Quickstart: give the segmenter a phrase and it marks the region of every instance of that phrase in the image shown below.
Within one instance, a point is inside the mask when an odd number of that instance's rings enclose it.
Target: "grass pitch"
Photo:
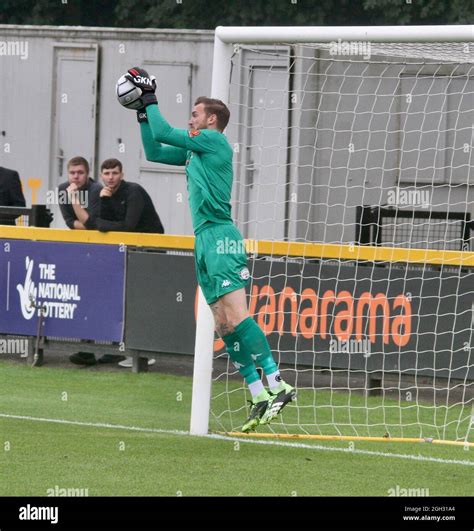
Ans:
[[[92,371],[85,369],[33,368],[3,361],[0,365],[0,441],[3,447],[0,457],[0,495],[31,496],[46,496],[50,489],[87,489],[88,496],[262,496],[386,496],[394,489],[419,489],[431,496],[470,496],[474,460],[471,451],[458,447],[411,444],[356,442],[351,446],[347,442],[309,443],[299,446],[290,443],[276,444],[221,438],[188,436],[191,401],[191,378],[156,373],[134,374],[127,372]]]

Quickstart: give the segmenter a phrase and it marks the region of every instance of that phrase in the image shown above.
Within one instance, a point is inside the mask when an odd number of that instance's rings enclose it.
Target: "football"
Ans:
[[[129,109],[135,110],[139,109],[143,107],[140,97],[142,94],[142,90],[134,85],[124,74],[119,79],[116,84],[116,92],[117,98],[120,104],[125,107]]]

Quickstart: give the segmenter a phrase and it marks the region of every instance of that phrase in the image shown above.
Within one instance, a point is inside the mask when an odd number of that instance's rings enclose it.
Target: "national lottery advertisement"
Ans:
[[[126,251],[123,246],[10,240],[0,240],[0,333],[27,335],[33,336],[37,334],[39,311],[43,312],[44,319],[42,332],[44,336],[118,342],[123,339],[124,315],[124,295]]]

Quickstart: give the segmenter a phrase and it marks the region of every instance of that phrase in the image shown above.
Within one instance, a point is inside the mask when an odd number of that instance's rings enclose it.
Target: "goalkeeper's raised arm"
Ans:
[[[140,126],[142,142],[147,160],[154,162],[160,162],[165,164],[181,166],[185,165],[187,156],[187,150],[183,148],[171,146],[165,146],[160,142],[154,140],[151,128],[148,122],[146,111],[138,111],[137,116]]]
[[[137,118],[140,125],[142,139],[147,159],[152,161],[180,165],[185,164],[187,151],[207,153],[216,153],[222,141],[227,142],[220,134],[228,123],[229,115],[227,107],[223,105],[220,114],[210,114],[194,109],[189,124],[190,130],[172,127],[162,115],[158,107],[155,93],[156,83],[154,76],[149,76],[145,70],[136,67],[129,70],[126,76],[142,93],[139,99],[143,107],[137,111]],[[179,149],[169,149],[169,145]],[[197,100],[195,106],[201,103]],[[201,100],[208,100],[206,97]]]

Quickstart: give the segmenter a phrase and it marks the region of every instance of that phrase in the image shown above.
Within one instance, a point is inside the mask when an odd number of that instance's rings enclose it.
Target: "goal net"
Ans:
[[[431,439],[469,444],[472,438],[474,375],[473,359],[474,257],[471,233],[473,209],[474,42],[462,25],[443,38],[442,31],[402,28],[381,39],[377,28],[365,28],[365,40],[356,29],[327,28],[319,43],[316,29],[313,37],[284,39],[284,32],[261,38],[256,27],[253,36],[221,32],[214,67],[213,95],[228,101],[232,116],[227,135],[234,149],[233,215],[248,244],[252,281],[247,292],[251,314],[265,332],[284,379],[296,386],[299,396],[271,426],[258,428],[260,434],[295,434],[303,436],[376,437]],[[247,416],[249,393],[225,351],[222,341],[214,340],[209,430],[238,433]]]

